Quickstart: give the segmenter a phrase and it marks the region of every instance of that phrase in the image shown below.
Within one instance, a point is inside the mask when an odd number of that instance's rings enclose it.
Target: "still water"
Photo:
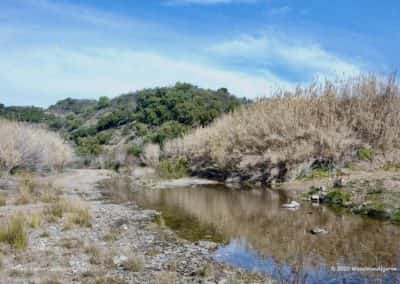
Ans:
[[[212,186],[157,190],[147,190],[123,195],[123,198],[134,199],[141,207],[158,210],[162,213],[161,222],[176,231],[179,236],[193,241],[200,240],[212,240],[220,243],[219,248],[210,256],[218,261],[251,270],[268,274],[280,282],[293,283],[400,283],[400,227],[385,222],[367,219],[342,212],[323,206],[315,207],[305,201],[299,209],[294,211],[282,208],[282,204],[289,200],[286,192],[266,189],[248,190],[234,190],[216,186]],[[312,235],[309,230],[316,227],[323,228],[329,232],[324,235]],[[387,269],[399,269],[398,272],[389,271],[383,272],[372,271],[380,268]]]

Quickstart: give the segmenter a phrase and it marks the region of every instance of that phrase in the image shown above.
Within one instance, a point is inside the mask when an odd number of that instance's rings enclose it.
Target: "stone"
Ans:
[[[284,204],[281,206],[284,208],[296,208],[300,207],[300,203],[299,203],[295,201],[291,201],[290,203]]]
[[[343,185],[343,179],[341,178],[337,179],[334,181],[334,187],[339,187],[339,188],[343,187],[344,183]]]
[[[318,194],[312,194],[310,198],[312,202],[319,202],[320,200],[320,195]]]
[[[317,227],[310,230],[310,232],[311,234],[316,235],[327,234],[328,232],[327,230],[320,228]]]
[[[127,257],[123,255],[118,255],[120,256],[115,256],[113,259],[113,263],[116,265],[120,265],[129,259],[127,258],[129,257]]]

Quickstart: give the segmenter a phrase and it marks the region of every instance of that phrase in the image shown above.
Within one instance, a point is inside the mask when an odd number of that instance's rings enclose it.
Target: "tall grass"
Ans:
[[[5,121],[7,120],[0,120],[0,170],[12,171],[13,169],[22,168],[32,170],[61,170],[66,164],[72,160],[73,154],[72,148],[62,140],[59,135],[42,128],[24,123]]]
[[[318,158],[322,158],[337,162],[355,155],[360,148],[371,148],[378,152],[385,153],[400,149],[400,104],[399,87],[391,77],[385,82],[371,75],[334,83],[328,81],[322,84],[314,84],[306,88],[298,88],[293,92],[279,92],[270,98],[261,99],[232,113],[225,115],[206,128],[199,128],[183,138],[176,139],[167,143],[164,149],[164,155],[175,158],[183,157],[192,163],[202,163],[215,164],[222,168],[245,168],[255,164],[278,164],[283,163],[288,167]]]

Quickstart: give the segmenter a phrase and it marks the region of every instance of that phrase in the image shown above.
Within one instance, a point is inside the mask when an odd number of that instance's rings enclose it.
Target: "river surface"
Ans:
[[[234,190],[219,186],[199,186],[187,188],[154,190],[146,190],[122,195],[124,199],[132,199],[145,209],[156,209],[162,213],[159,222],[176,231],[179,236],[192,241],[210,240],[221,244],[211,257],[218,261],[269,275],[280,282],[293,283],[400,283],[400,227],[385,222],[362,218],[323,206],[314,206],[307,202],[303,202],[301,208],[295,211],[282,208],[282,204],[289,201],[288,194],[283,190],[258,189],[254,190]],[[322,235],[312,235],[309,230],[317,227],[325,229],[329,233]]]

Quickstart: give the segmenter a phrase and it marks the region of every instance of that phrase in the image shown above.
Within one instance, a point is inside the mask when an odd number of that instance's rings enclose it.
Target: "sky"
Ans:
[[[46,107],[63,98],[98,98],[102,96],[114,97],[120,94],[151,87],[173,85],[177,82],[187,82],[206,88],[216,89],[224,86],[237,96],[252,98],[268,96],[281,89],[290,89],[319,80],[344,78],[364,73],[389,74],[400,67],[400,0],[335,0],[112,0],[0,0],[0,103],[8,105],[34,105]]]

